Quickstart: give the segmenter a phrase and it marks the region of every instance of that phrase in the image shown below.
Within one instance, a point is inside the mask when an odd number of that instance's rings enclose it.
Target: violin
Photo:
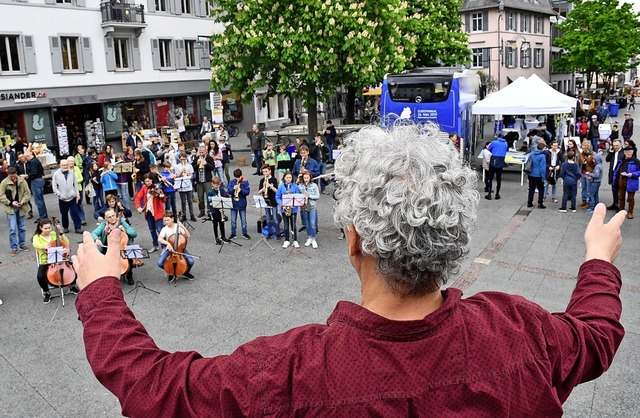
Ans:
[[[75,271],[69,262],[61,260],[60,262],[50,264],[47,273],[47,280],[51,285],[60,287],[72,284],[76,277]],[[52,227],[56,229],[55,240],[50,243],[50,247],[63,247],[63,254],[69,255],[69,244],[59,239],[61,233],[61,229],[54,216],[52,219]]]
[[[184,254],[187,244],[187,239],[184,234],[180,234],[181,225],[179,221],[176,226],[176,233],[167,239],[173,250],[171,253],[166,259],[163,266],[164,270],[168,275],[176,277],[187,272],[188,268],[188,264]],[[178,214],[178,219],[181,219],[182,215],[181,210]]]

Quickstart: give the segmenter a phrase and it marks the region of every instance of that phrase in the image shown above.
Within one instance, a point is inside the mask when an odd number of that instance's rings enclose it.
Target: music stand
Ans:
[[[178,177],[174,178],[174,189],[179,193],[182,191],[192,191],[191,176],[184,176],[182,177]],[[182,214],[185,221],[179,220],[184,225],[187,230],[195,230],[194,226],[190,224],[187,220],[186,214]]]
[[[261,209],[266,208],[270,207],[269,206],[266,201],[262,195],[253,195],[253,198],[255,203],[255,207]],[[269,242],[266,239],[265,235],[260,230],[261,239],[259,240],[251,247],[250,251],[254,251],[252,250],[261,242],[263,242],[269,246],[273,252],[275,252],[275,248],[271,246]],[[269,226],[267,224],[267,230],[269,230]]]
[[[61,246],[57,247],[51,247],[47,248],[47,264],[57,264],[57,263],[69,261],[68,257],[65,257],[64,252],[64,248]],[[64,286],[62,283],[62,279],[58,283],[58,288],[60,291],[60,295],[51,295],[51,298],[60,297],[61,299],[52,316],[51,321],[54,319],[60,306],[65,307],[64,290]]]
[[[304,194],[298,194],[286,194],[282,195],[282,206],[285,207],[287,206],[298,207],[300,212],[302,207],[304,206],[305,196]],[[283,262],[287,261],[290,255],[295,252],[301,255],[310,259],[311,257],[300,249],[292,245],[290,250],[283,260]],[[291,227],[294,228],[293,224]]]
[[[217,196],[211,198],[209,202],[209,206],[215,209],[219,209],[221,212],[221,216],[223,216],[223,209],[232,209],[233,207],[232,199],[228,197],[223,197]],[[221,239],[221,244],[218,253],[221,253],[223,246],[230,243],[238,246],[242,248],[242,245],[232,240],[228,240],[228,243]],[[202,220],[205,222],[212,222],[212,228],[215,238],[215,227],[213,218],[213,214],[209,210],[209,219]]]
[[[283,169],[289,171],[293,172],[293,169],[295,165],[295,160],[293,159],[291,160],[282,160],[278,162],[277,163],[277,170]]]
[[[150,258],[148,251],[140,246],[136,244],[131,245],[126,245],[124,249],[125,250],[121,250],[121,257],[125,259],[131,260],[136,259],[146,259]],[[135,280],[135,286],[128,293],[134,292],[135,290],[134,298],[132,302],[132,306],[134,306],[138,291],[141,288],[148,291],[160,294],[160,292],[147,287],[144,284],[141,280]],[[133,275],[133,269],[132,271],[132,277]],[[133,265],[130,267],[133,268]]]

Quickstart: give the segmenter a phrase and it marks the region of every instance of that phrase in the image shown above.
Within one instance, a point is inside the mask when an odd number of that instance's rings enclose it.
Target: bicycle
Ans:
[[[239,133],[239,129],[236,127],[229,125],[225,125],[225,128],[230,138],[231,137],[236,137]]]

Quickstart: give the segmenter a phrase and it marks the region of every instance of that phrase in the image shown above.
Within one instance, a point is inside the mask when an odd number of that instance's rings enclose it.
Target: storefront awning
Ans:
[[[83,95],[79,96],[72,96],[49,98],[49,101],[52,107],[65,106],[81,105],[85,104],[100,103],[96,95]]]

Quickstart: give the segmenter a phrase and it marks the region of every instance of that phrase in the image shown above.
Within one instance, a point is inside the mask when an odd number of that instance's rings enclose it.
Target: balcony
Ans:
[[[101,3],[100,7],[102,18],[102,27],[105,32],[105,36],[109,33],[118,31],[121,32],[134,32],[136,37],[139,37],[143,30],[146,26],[144,14],[144,4],[136,5],[123,3],[118,0]]]

